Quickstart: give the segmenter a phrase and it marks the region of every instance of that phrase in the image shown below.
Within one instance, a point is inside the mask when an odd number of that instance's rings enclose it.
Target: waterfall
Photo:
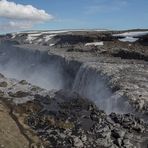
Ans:
[[[128,112],[129,110],[129,104],[125,101],[124,103],[124,98],[121,96],[112,92],[111,88],[107,85],[107,79],[103,76],[99,74],[96,69],[93,68],[87,64],[83,64],[80,68],[75,78],[73,86],[73,91],[77,92],[84,97],[85,97],[93,101],[99,108],[104,110],[108,113],[115,112]]]
[[[96,104],[100,109],[104,110],[108,113],[113,112],[124,113],[129,111],[129,105],[124,97],[117,93],[113,93],[111,89],[108,85],[108,81],[107,77],[100,74],[96,69],[92,67],[92,65],[87,63],[83,64],[79,62],[66,60],[63,57],[51,55],[44,51],[33,50],[29,50],[22,48],[18,48],[11,46],[0,46],[0,71],[6,76],[11,78],[15,78],[19,80],[24,79],[33,84],[49,90],[55,89],[57,90],[62,89],[66,89],[74,91],[81,95],[83,97],[87,98]]]

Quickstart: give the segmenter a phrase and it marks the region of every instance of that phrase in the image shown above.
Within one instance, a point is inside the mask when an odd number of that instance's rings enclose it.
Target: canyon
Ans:
[[[147,148],[148,142],[148,127],[147,123],[148,115],[148,49],[147,51],[148,35],[147,30],[116,31],[98,30],[65,30],[61,31],[41,31],[25,32],[2,35],[0,37],[0,108],[1,110],[0,117],[3,123],[11,122],[9,131],[6,125],[1,125],[1,130],[4,126],[4,131],[0,131],[1,138],[0,147],[45,147],[65,147],[90,147],[135,148]],[[16,142],[15,139],[8,138],[14,135],[24,142]],[[14,129],[18,126],[18,130]]]

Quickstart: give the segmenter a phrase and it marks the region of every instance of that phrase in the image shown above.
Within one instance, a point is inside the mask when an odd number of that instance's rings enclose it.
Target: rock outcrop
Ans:
[[[0,74],[0,130],[0,147],[13,148],[19,147],[40,148],[66,148],[70,147],[79,148],[94,148],[98,147],[103,148],[147,148],[148,144],[148,126],[147,122],[148,116],[148,69],[147,30],[141,31],[133,31],[61,31],[29,32],[5,35],[0,37],[0,72],[5,74]],[[134,43],[133,38],[137,38]],[[119,40],[125,38],[127,40]]]
[[[6,117],[5,112],[1,112],[2,124],[9,122],[10,130],[9,136],[13,136],[15,133],[11,130],[14,130],[13,125],[14,124],[19,127],[21,137],[19,139],[23,140],[22,147],[26,140],[26,146],[31,147],[74,147],[78,148],[85,147],[124,147],[128,148],[131,147],[139,147],[146,148],[147,144],[148,125],[142,120],[138,118],[131,114],[120,114],[112,113],[108,115],[103,111],[98,109],[92,102],[82,97],[76,93],[68,91],[61,90],[56,92],[50,92],[31,85],[25,81],[18,81],[10,80],[6,78],[1,75],[1,78],[5,83],[9,84],[1,89],[1,106],[3,105],[8,111],[8,115]],[[7,145],[5,140],[0,143],[5,147],[9,147],[12,142],[12,148],[20,144],[10,139],[10,144]],[[13,120],[10,123],[9,120]],[[4,134],[6,131],[4,128]],[[1,107],[2,110],[4,107]]]

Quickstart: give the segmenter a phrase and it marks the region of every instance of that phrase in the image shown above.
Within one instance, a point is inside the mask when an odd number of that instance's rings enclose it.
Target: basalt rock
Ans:
[[[125,31],[105,31],[101,32],[95,31],[69,31],[61,33],[39,32],[37,37],[31,38],[32,33],[9,34],[4,36],[0,36],[0,63],[1,61],[0,71],[7,72],[6,75],[14,76],[19,80],[7,78],[4,74],[0,74],[0,116],[1,120],[0,129],[5,129],[0,131],[1,137],[0,146],[12,147],[17,143],[19,147],[60,148],[100,148],[147,148],[148,144],[148,127],[147,123],[148,107],[147,96],[148,98],[148,72],[147,59],[148,55],[147,48],[147,35],[138,36],[139,39],[135,42],[123,42],[119,39],[124,37],[114,36],[114,34],[127,32]],[[86,46],[86,43],[97,42],[103,42],[103,45],[92,45]],[[8,123],[15,130],[7,129]],[[57,82],[55,86],[48,88],[53,82]],[[12,138],[14,135],[18,142]],[[19,75],[14,75],[17,70]],[[9,73],[9,67],[13,75]],[[32,83],[38,84],[38,86],[30,84]],[[21,75],[25,76],[25,79],[21,77]],[[52,79],[47,79],[49,75]],[[18,141],[24,141],[22,144]],[[8,140],[12,142],[5,142]]]
[[[145,141],[148,130],[148,126],[145,122],[131,114],[120,114],[112,113],[108,115],[103,111],[98,109],[92,102],[82,97],[76,93],[62,90],[54,93],[55,94],[48,93],[44,90],[43,94],[32,93],[33,100],[27,101],[23,103],[14,104],[15,98],[19,96],[12,95],[10,100],[1,96],[1,100],[10,110],[10,117],[16,122],[20,129],[22,133],[30,141],[30,145],[39,145],[46,148],[51,147],[73,147],[77,148],[90,147],[117,147],[138,147],[138,146],[147,148]],[[17,82],[21,89],[32,86],[28,83],[22,83]],[[9,82],[8,84],[13,83],[10,79],[3,78]],[[27,96],[22,95],[18,98],[22,99]],[[13,89],[18,88],[15,84]],[[6,92],[8,88],[5,88],[5,92]]]

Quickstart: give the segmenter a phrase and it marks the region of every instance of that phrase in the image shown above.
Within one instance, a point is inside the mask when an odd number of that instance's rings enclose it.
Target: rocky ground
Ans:
[[[12,44],[20,48],[47,51],[49,55],[52,55],[64,58],[67,63],[72,65],[76,62],[80,63],[80,67],[84,68],[87,67],[86,73],[89,71],[93,71],[92,75],[96,74],[104,78],[107,85],[112,92],[112,96],[109,98],[116,98],[125,100],[116,105],[120,108],[127,109],[123,106],[126,101],[130,104],[130,108],[135,111],[127,111],[127,113],[121,113],[117,112],[107,113],[100,108],[98,104],[89,100],[79,91],[60,89],[62,90],[53,90],[49,91],[33,85],[24,80],[19,81],[14,79],[7,78],[0,73],[0,148],[26,148],[76,148],[148,148],[148,126],[147,122],[148,108],[148,54],[147,45],[148,41],[147,35],[138,36],[138,40],[134,42],[126,42],[120,41],[121,36],[112,36],[115,34],[124,33],[125,31],[89,32],[83,32],[77,31],[75,32],[63,32],[57,35],[57,32],[52,34],[53,38],[47,41],[47,37],[45,38],[45,34],[42,34],[37,38],[28,40],[28,33],[14,34],[5,35],[0,38],[1,44]],[[86,46],[86,44],[92,42],[103,42],[103,45],[92,45]],[[72,73],[78,68],[72,67],[74,68],[67,72]],[[92,79],[92,77],[85,77],[88,79]],[[38,40],[40,39],[45,39],[40,42]],[[80,89],[83,85],[79,85]],[[87,93],[86,88],[85,93]]]
[[[53,47],[50,47],[49,54],[53,54],[64,57],[67,61],[75,60],[87,65],[87,69],[92,69],[98,73],[107,80],[107,84],[112,90],[116,95],[123,96],[128,99],[129,103],[139,112],[142,112],[147,115],[148,103],[148,64],[147,65],[148,57],[148,47],[146,43],[148,42],[147,35],[139,36],[138,40],[134,42],[126,42],[120,41],[121,36],[112,36],[115,34],[120,32],[102,32],[97,34],[95,33],[93,34],[91,40],[89,39],[85,42],[78,42],[77,39],[75,43],[71,43],[71,39],[68,34],[67,40],[61,35],[60,41]],[[87,42],[97,42],[103,41],[103,45],[97,46],[94,45],[86,46]],[[73,35],[72,42],[75,35],[71,34]],[[85,36],[82,33],[81,36]],[[75,36],[77,37],[78,32]],[[63,43],[64,39],[66,41]]]
[[[112,113],[108,115],[103,111],[98,109],[93,103],[89,101],[85,98],[80,97],[77,93],[61,90],[57,92],[48,92],[37,87],[31,85],[25,81],[19,81],[8,79],[1,75],[1,81],[0,85],[1,91],[1,100],[0,104],[1,110],[0,114],[1,122],[1,129],[0,133],[1,137],[1,147],[48,147],[58,148],[73,147],[88,147],[93,148],[100,147],[110,147],[114,148],[123,147],[127,148],[140,147],[146,148],[148,143],[148,125],[142,120],[138,118],[131,114],[120,114]],[[26,102],[18,102],[18,100],[24,100],[24,98],[33,98]]]

